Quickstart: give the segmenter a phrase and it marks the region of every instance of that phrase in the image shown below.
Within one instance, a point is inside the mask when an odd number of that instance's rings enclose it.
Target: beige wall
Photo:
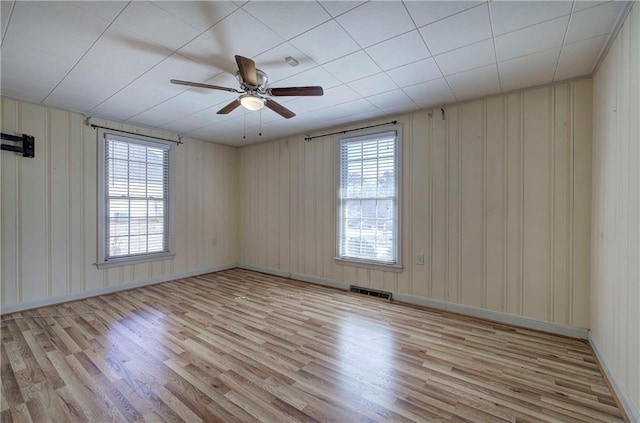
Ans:
[[[589,324],[589,236],[591,195],[591,80],[586,79],[448,107],[445,121],[439,111],[414,113],[400,118],[403,128],[403,224],[403,272],[396,273],[336,264],[336,137],[323,138],[308,142],[299,137],[245,147],[240,150],[240,263],[336,281],[340,281],[567,325],[586,328]],[[415,256],[425,254],[425,265],[415,265]]]
[[[640,178],[640,7],[636,2],[607,56],[594,78],[593,223],[591,274],[591,337],[605,365],[611,371],[622,395],[634,409],[636,422],[640,420]]]
[[[237,262],[237,149],[189,139],[177,148],[175,245],[177,254],[174,259],[101,270],[94,265],[97,258],[96,131],[84,125],[82,115],[2,98],[2,132],[31,134],[36,137],[36,156],[32,160],[4,151],[0,157],[1,215],[1,292],[3,311],[12,305],[37,303],[50,298],[100,290],[137,281],[156,280]],[[160,136],[165,134],[112,123],[113,128]]]

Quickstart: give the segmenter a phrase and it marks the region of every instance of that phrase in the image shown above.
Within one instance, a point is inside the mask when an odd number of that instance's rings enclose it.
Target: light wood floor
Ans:
[[[70,315],[66,317],[24,318],[3,321],[1,352],[1,421],[82,421],[291,422],[295,421],[344,422],[475,422],[492,421],[533,422],[622,421],[622,417],[586,342],[408,306],[242,270],[236,269],[26,312],[22,315],[44,314]]]

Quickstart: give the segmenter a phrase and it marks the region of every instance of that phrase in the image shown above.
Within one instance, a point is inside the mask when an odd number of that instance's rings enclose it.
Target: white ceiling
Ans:
[[[270,140],[352,122],[432,107],[590,74],[627,6],[626,2],[568,1],[250,1],[66,2],[2,1],[1,92],[3,96],[144,126],[159,128],[193,138],[234,145]],[[271,87],[322,85],[326,91],[324,97],[277,97],[278,101],[298,115],[288,121],[268,109],[253,113],[240,108],[224,116],[215,112],[235,98],[234,93],[202,89],[193,89],[168,83],[172,78],[237,88],[235,54],[255,59],[257,66],[268,74]],[[299,66],[291,67],[283,59],[290,55],[299,61]]]

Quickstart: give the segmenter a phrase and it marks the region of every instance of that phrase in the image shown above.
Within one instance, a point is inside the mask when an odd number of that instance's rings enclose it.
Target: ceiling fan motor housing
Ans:
[[[236,77],[239,82],[241,87],[245,90],[249,92],[254,92],[264,94],[267,92],[265,90],[268,83],[268,77],[265,72],[259,69],[256,69],[256,78],[258,83],[256,87],[247,84],[243,81],[242,76],[240,72],[236,72]]]

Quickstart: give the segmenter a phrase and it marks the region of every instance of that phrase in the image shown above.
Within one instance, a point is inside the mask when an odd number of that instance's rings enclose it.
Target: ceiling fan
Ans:
[[[254,111],[262,109],[265,106],[287,119],[294,117],[295,113],[280,104],[271,98],[273,96],[323,96],[323,90],[322,86],[267,88],[268,78],[266,73],[257,68],[254,61],[243,56],[235,55],[236,62],[239,70],[236,74],[240,84],[240,89],[231,88],[206,84],[173,79],[169,82],[175,84],[233,92],[241,94],[239,97],[218,111],[217,114],[227,114],[241,105],[247,109]]]

